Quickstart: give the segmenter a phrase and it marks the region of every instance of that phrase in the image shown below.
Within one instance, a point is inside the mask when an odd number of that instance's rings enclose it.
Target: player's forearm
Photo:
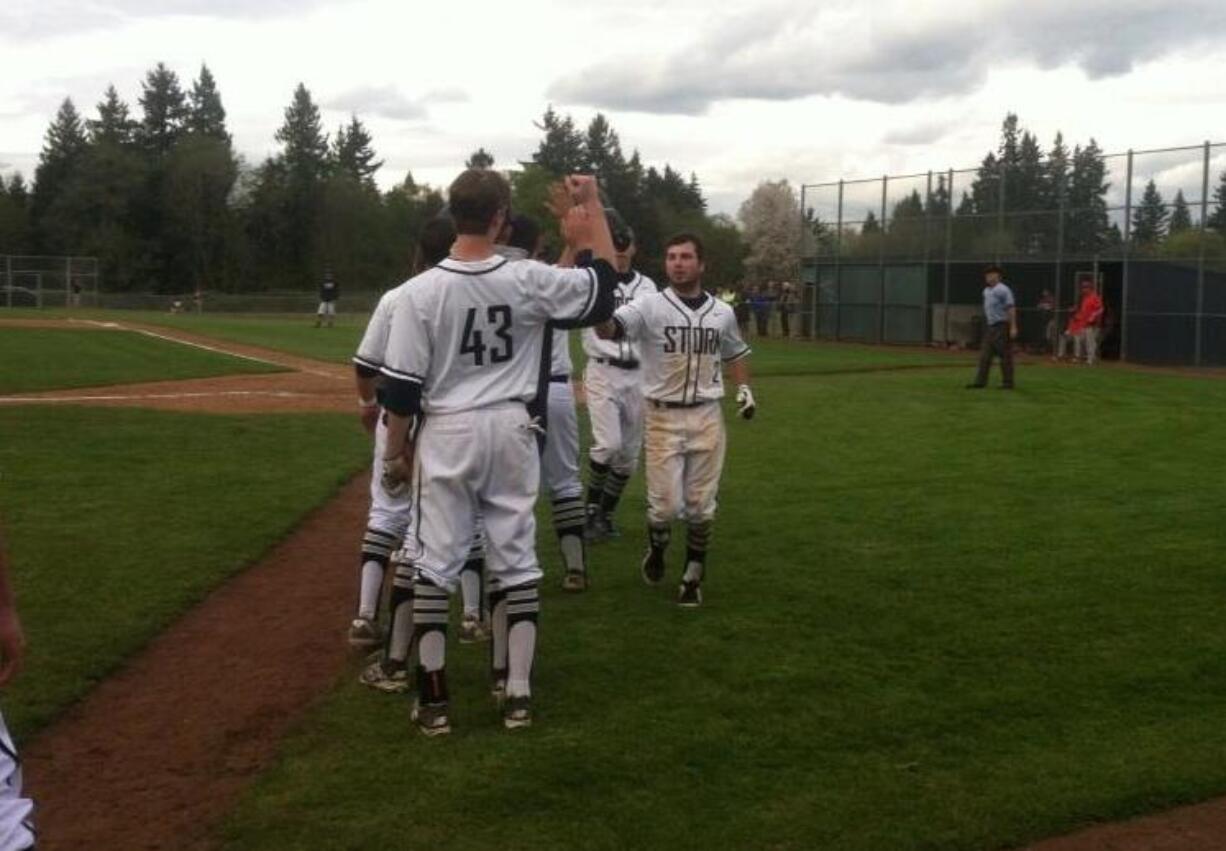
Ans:
[[[1016,330],[1017,326],[1017,316],[1015,307],[1009,307],[1007,311],[1008,320],[1011,327]]]
[[[369,374],[363,374],[362,369],[355,369],[355,386],[359,400],[364,406],[368,405],[374,405],[376,399],[378,378],[377,373]]]
[[[594,257],[604,260],[615,268],[616,262],[616,254],[607,218],[602,205],[598,198],[584,203],[592,222],[591,233],[591,244],[582,247],[592,251]]]
[[[414,417],[404,416],[389,412],[386,420],[387,428],[387,439],[384,457],[385,461],[394,459],[405,454]]]
[[[750,373],[748,361],[748,357],[743,357],[729,364],[728,369],[734,384],[739,385],[748,385],[750,381]]]
[[[624,326],[617,319],[610,318],[594,326],[594,329],[598,337],[603,340],[617,340],[624,339],[625,335]]]

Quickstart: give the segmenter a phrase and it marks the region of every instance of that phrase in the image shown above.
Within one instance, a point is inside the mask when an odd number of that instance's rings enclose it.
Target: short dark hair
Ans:
[[[510,185],[498,172],[485,169],[468,169],[460,174],[451,184],[448,195],[448,206],[458,234],[465,235],[483,235],[489,230],[499,210],[508,210],[510,205]]]
[[[456,236],[456,228],[450,217],[438,216],[426,222],[418,239],[417,261],[415,271],[419,273],[439,263],[448,256],[452,244]]]
[[[1004,273],[1002,268],[996,264],[990,264],[984,267],[983,272],[984,275],[995,273],[1003,276]]]
[[[699,261],[705,261],[705,247],[700,237],[691,232],[680,232],[671,237],[665,244],[665,251],[667,254],[667,249],[672,247],[690,243],[694,246],[695,253]]]
[[[535,253],[541,233],[541,229],[535,220],[524,214],[520,213],[512,216],[509,222],[510,233],[506,245],[526,251],[530,257]]]

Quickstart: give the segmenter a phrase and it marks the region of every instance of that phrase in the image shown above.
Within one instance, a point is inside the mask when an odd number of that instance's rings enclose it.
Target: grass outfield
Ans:
[[[336,327],[315,329],[313,314],[229,314],[222,313],[175,314],[159,311],[143,311],[59,308],[46,310],[20,309],[0,311],[0,318],[28,319],[75,318],[150,324],[201,334],[220,340],[268,348],[299,356],[348,364],[359,343],[368,319],[367,315],[343,314],[336,318]]]
[[[15,589],[29,644],[27,670],[4,695],[4,714],[19,737],[43,725],[227,577],[259,557],[369,459],[369,443],[347,415],[208,416],[133,410],[24,407],[0,410],[0,514],[11,551]]]
[[[278,367],[159,340],[134,333],[117,331],[6,327],[0,330],[0,395],[164,380],[178,380],[244,373],[267,373],[281,371]]]
[[[128,321],[160,325],[206,335],[217,339],[268,348],[300,356],[339,363],[349,363],[361,339],[368,316],[351,314],[339,316],[335,328],[315,329],[313,316],[304,314],[169,314],[164,312],[103,310],[59,310],[13,310],[2,315],[18,318],[55,318],[71,316],[119,322]],[[755,348],[755,370],[762,375],[805,374],[868,370],[879,367],[968,364],[973,362],[973,355],[952,355],[945,352],[839,343],[770,340],[764,341],[751,338],[750,342]],[[583,359],[578,333],[571,335],[572,359],[580,369]]]
[[[962,390],[968,376],[948,369],[758,380],[759,417],[733,424],[703,610],[680,611],[670,602],[682,549],[674,536],[668,588],[648,589],[636,575],[643,542],[641,475],[623,505],[624,540],[593,552],[595,587],[583,597],[563,596],[551,534],[540,533],[549,572],[536,679],[538,724],[516,735],[502,730],[484,691],[484,648],[451,645],[454,735],[429,741],[410,730],[406,701],[361,689],[351,678],[315,710],[275,767],[259,780],[224,830],[225,847],[237,851],[370,848],[986,849],[1021,844],[1091,820],[1116,818],[1226,792],[1226,766],[1215,746],[1226,719],[1226,618],[1222,618],[1225,486],[1218,463],[1226,437],[1226,383],[1102,370],[1023,368],[1015,393]]]

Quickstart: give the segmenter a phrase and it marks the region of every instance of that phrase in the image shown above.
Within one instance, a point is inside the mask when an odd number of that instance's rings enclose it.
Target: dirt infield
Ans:
[[[353,412],[355,400],[351,367],[327,363],[252,346],[219,341],[191,333],[140,324],[65,320],[0,320],[0,327],[63,328],[94,330],[100,332],[115,330],[129,331],[172,342],[271,364],[292,370],[286,373],[238,375],[164,382],[57,390],[0,397],[0,407],[30,404],[67,404],[115,407],[138,407],[180,411],[220,413]]]

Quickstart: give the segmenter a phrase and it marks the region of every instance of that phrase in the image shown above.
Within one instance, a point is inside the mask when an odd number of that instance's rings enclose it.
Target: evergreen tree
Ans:
[[[871,234],[881,233],[881,225],[873,211],[868,210],[861,226],[861,233],[866,235]]]
[[[382,160],[375,161],[376,154],[372,146],[373,139],[361,121],[356,116],[352,116],[349,125],[339,127],[334,141],[333,158],[338,172],[368,187],[374,187],[374,175],[383,164]]]
[[[493,167],[495,163],[495,157],[483,148],[485,147],[480,147],[471,154],[465,163],[465,168],[470,169],[489,169]]]
[[[185,124],[188,132],[204,137],[212,138],[228,143],[232,140],[226,128],[226,113],[214,77],[206,65],[202,64],[198,78],[194,81],[187,100],[187,107]]]
[[[128,105],[120,99],[114,85],[109,85],[104,94],[104,100],[97,105],[98,118],[86,121],[90,141],[94,144],[112,144],[120,146],[128,146],[134,142],[137,123],[131,118]]]
[[[1074,149],[1067,204],[1066,227],[1066,249],[1073,253],[1095,253],[1109,243],[1111,225],[1107,211],[1106,194],[1110,185],[1106,180],[1106,164],[1097,142],[1092,138],[1085,148],[1078,146]]]
[[[1000,161],[994,152],[989,152],[982,161],[976,177],[972,183],[970,195],[974,213],[981,215],[996,215],[999,209],[1000,193],[1000,176],[1001,172]]]
[[[587,171],[588,159],[585,148],[583,136],[576,130],[573,120],[569,115],[561,118],[549,105],[540,124],[535,125],[545,134],[532,158],[532,162],[544,168],[553,175],[559,176]]]
[[[949,188],[944,174],[939,174],[936,184],[927,200],[925,207],[926,213],[932,217],[945,217],[949,215],[951,210],[951,201]]]
[[[284,146],[279,158],[284,163],[291,181],[310,183],[322,177],[327,171],[329,150],[327,137],[322,131],[319,111],[304,84],[299,83],[294,92],[291,104],[284,110],[284,124],[275,132],[275,139]]]
[[[1223,171],[1220,176],[1218,185],[1214,191],[1213,199],[1215,204],[1214,210],[1205,222],[1207,227],[1226,237],[1226,171]]]
[[[160,62],[146,76],[142,84],[142,93],[139,100],[143,113],[139,129],[139,138],[149,152],[156,156],[166,156],[183,132],[187,111],[186,97],[180,86],[177,75]]]
[[[1162,197],[1154,182],[1151,178],[1147,183],[1140,202],[1133,212],[1131,240],[1142,247],[1155,247],[1165,238],[1167,221],[1169,215]]]
[[[1181,190],[1178,190],[1173,202],[1168,227],[1168,233],[1172,235],[1192,229],[1193,224],[1189,207]]]
[[[4,179],[0,175],[0,245],[6,253],[20,254],[33,252],[32,233],[30,224],[27,192],[24,181],[20,173],[15,173],[6,186]]]
[[[961,197],[958,207],[955,211],[955,215],[961,217],[972,216],[975,212],[975,204],[968,192],[964,190]]]
[[[30,207],[31,218],[38,232],[38,241],[49,251],[72,251],[73,234],[68,222],[61,221],[53,223],[48,220],[48,214],[53,204],[61,196],[87,149],[88,143],[82,121],[71,99],[65,99],[48,129],[35,173],[35,184]]]

